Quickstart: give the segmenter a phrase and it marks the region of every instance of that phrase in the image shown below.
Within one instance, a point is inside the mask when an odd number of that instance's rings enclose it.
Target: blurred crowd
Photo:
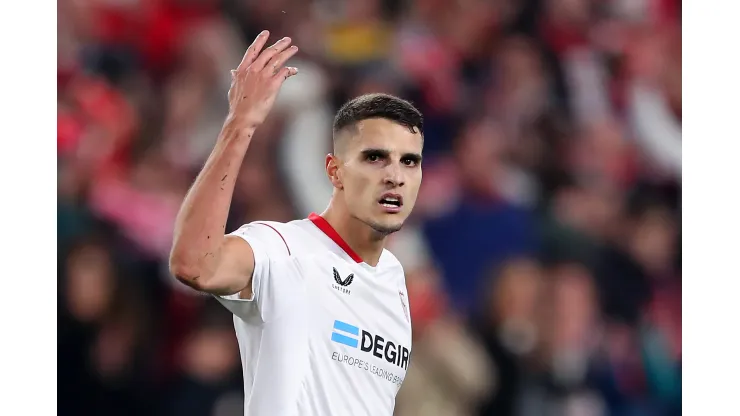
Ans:
[[[227,231],[254,220],[290,221],[324,209],[332,190],[323,170],[323,156],[330,151],[333,112],[347,99],[366,92],[388,92],[413,101],[425,115],[424,181],[415,212],[402,231],[392,236],[389,248],[405,266],[413,323],[414,346],[409,372],[397,399],[396,416],[464,416],[656,416],[681,414],[681,3],[674,0],[58,0],[58,409],[60,415],[242,415],[243,394],[239,356],[230,315],[212,299],[177,284],[166,269],[175,216],[187,189],[210,152],[225,117],[230,74],[259,30],[270,29],[273,40],[290,35],[301,50],[292,62],[301,72],[285,84],[272,115],[257,133],[241,169]]]

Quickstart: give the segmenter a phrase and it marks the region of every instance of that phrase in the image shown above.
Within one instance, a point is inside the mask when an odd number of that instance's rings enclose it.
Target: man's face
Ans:
[[[389,234],[399,230],[413,209],[422,178],[421,159],[423,138],[419,132],[412,132],[409,128],[385,119],[368,119],[358,123],[356,131],[351,130],[340,134],[348,134],[345,144],[336,161],[338,166],[336,174],[343,198],[350,214],[383,235]]]

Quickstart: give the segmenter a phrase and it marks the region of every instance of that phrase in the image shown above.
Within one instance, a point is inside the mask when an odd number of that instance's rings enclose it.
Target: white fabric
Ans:
[[[384,251],[377,267],[356,262],[309,219],[287,223],[259,222],[249,224],[232,233],[245,239],[252,247],[255,257],[252,299],[245,300],[236,295],[216,298],[232,312],[243,366],[246,416],[312,415],[333,416],[392,415],[398,390],[406,374],[411,346],[411,326],[407,293],[402,266],[390,252]],[[341,339],[356,346],[342,344]]]
[[[636,82],[629,89],[629,101],[628,116],[635,131],[638,144],[648,157],[663,171],[679,181],[682,181],[682,131],[681,126],[672,113],[666,100],[658,90],[644,83]]]

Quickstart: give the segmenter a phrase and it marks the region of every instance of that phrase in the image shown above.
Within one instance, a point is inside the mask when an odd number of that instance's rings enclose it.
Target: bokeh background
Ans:
[[[270,29],[274,40],[289,35],[302,50],[292,61],[301,73],[285,84],[272,115],[256,134],[241,171],[227,230],[254,220],[288,221],[325,208],[331,189],[323,171],[323,157],[330,150],[332,113],[347,99],[365,92],[388,92],[412,100],[425,114],[426,134],[423,188],[412,220],[389,243],[405,267],[414,327],[413,360],[397,401],[397,415],[640,416],[681,414],[681,0],[58,0],[58,409],[60,415],[242,415],[241,368],[230,315],[211,299],[176,284],[166,269],[174,218],[188,188],[211,149],[226,114],[230,74],[259,30]]]

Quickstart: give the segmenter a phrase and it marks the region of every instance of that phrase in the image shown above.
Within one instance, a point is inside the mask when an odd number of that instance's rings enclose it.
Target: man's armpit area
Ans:
[[[241,291],[238,295],[239,299],[246,300],[253,300],[254,296],[253,297],[252,284],[252,280],[250,277],[250,281],[246,288]]]

